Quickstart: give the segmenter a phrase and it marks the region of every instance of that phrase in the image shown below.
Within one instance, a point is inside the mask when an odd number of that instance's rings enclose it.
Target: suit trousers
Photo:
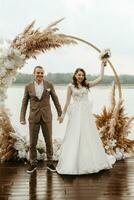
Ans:
[[[41,117],[41,120],[37,123],[29,123],[29,127],[30,141],[30,163],[32,164],[36,164],[37,162],[37,150],[36,148],[38,140],[39,130],[40,132],[40,127],[41,127],[43,135],[46,145],[47,161],[50,165],[52,162],[53,151],[52,138],[52,121],[48,122],[44,122]]]

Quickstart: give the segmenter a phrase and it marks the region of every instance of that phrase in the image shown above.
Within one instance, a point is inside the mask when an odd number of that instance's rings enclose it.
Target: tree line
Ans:
[[[67,84],[71,82],[72,80],[72,78],[73,74],[71,73],[48,73],[45,77],[45,79],[49,81],[54,83],[55,84]],[[18,73],[16,79],[14,83],[17,84],[25,84],[33,81],[34,77],[32,74],[30,74]],[[121,75],[119,76],[121,83],[122,84],[130,85],[134,84],[134,75]],[[114,76],[105,75],[103,81],[101,83],[102,85],[106,85],[111,84],[114,80]],[[99,76],[95,75],[87,75],[87,80],[93,80],[97,78]]]

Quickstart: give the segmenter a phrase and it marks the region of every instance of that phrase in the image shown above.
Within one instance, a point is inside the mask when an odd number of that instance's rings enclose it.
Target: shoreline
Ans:
[[[122,84],[121,87],[123,89],[134,89],[134,84]],[[107,88],[111,88],[112,86],[112,84],[108,85],[101,84],[94,87],[97,88],[102,88],[106,89]],[[8,88],[13,87],[24,87],[27,83],[22,84],[14,83]],[[67,87],[68,84],[54,84],[55,87]]]

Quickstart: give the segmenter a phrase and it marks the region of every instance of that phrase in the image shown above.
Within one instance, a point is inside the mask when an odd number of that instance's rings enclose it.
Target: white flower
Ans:
[[[116,160],[121,160],[123,158],[123,154],[120,152],[116,152],[115,156]]]
[[[122,154],[124,153],[124,149],[122,147],[120,150]]]
[[[107,146],[106,144],[105,149],[108,150],[109,148],[108,144]]]
[[[37,144],[37,149],[44,149],[45,147],[44,142],[43,141],[39,139],[38,143]]]
[[[4,67],[7,69],[14,69],[16,67],[12,64],[14,63],[9,60],[7,58],[6,61],[4,63]]]
[[[109,164],[110,163],[113,165],[116,161],[115,155],[112,155],[106,154],[107,158],[109,160]]]
[[[115,156],[116,160],[120,160],[124,158],[125,154],[124,156],[124,149],[121,149],[117,147],[116,149],[116,153]]]
[[[111,138],[108,143],[109,146],[111,147],[115,147],[117,142],[114,138],[113,141]]]
[[[0,77],[4,77],[6,74],[6,69],[3,67],[1,67],[0,70]]]
[[[11,45],[11,41],[7,40],[0,39],[0,102],[6,99],[6,90],[12,83],[15,79],[16,74],[17,70],[18,69],[22,68],[24,66],[26,57],[24,56],[26,55],[21,54],[21,51],[17,49],[12,48]]]
[[[19,49],[15,48],[13,48],[11,47],[12,50],[15,55],[20,57],[21,55],[21,51]]]
[[[25,146],[20,140],[19,142],[15,142],[14,147],[16,150],[23,151],[21,150],[25,149]]]
[[[21,151],[18,151],[18,157],[21,159],[23,159],[27,157],[27,153],[26,153],[25,149]]]
[[[22,60],[25,60],[26,58],[27,57],[23,54],[20,55],[22,56],[20,56]]]
[[[37,151],[37,160],[44,160],[45,158],[45,153],[39,153],[39,151]]]
[[[100,54],[100,58],[101,60],[105,59],[109,59],[111,56],[111,50],[109,49],[103,49]]]
[[[61,148],[60,148],[62,143],[61,139],[57,138],[58,139],[54,139],[53,144],[53,152],[54,152],[53,156],[53,160],[57,161],[59,158],[59,156],[61,152]]]

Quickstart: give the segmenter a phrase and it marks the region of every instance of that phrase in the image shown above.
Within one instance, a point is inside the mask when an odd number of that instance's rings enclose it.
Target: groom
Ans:
[[[40,127],[41,127],[44,139],[46,144],[47,160],[47,168],[51,171],[56,171],[53,162],[52,158],[53,154],[52,139],[52,116],[50,102],[50,95],[52,99],[56,108],[58,115],[58,120],[62,113],[61,106],[60,106],[58,98],[56,94],[53,86],[52,83],[48,82],[49,81],[44,80],[44,71],[43,67],[37,65],[34,69],[34,75],[35,79],[34,82],[28,84],[25,88],[24,96],[22,102],[22,104],[20,116],[20,123],[24,125],[26,124],[26,122],[25,117],[28,103],[30,100],[30,107],[29,124],[30,144],[30,163],[29,168],[26,173],[31,173],[35,171],[37,167],[37,153],[36,148]]]

